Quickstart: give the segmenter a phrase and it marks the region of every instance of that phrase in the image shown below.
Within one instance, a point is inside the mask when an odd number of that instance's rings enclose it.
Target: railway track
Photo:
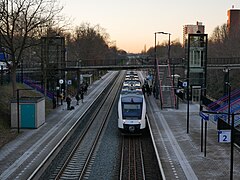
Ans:
[[[116,80],[115,86],[113,86],[110,92],[105,96],[106,98],[99,105],[100,108],[96,111],[94,113],[90,120],[91,122],[82,135],[74,148],[71,153],[68,159],[65,163],[64,165],[59,172],[55,179],[67,179],[71,178],[78,179],[82,179],[86,176],[88,171],[87,170],[89,167],[98,143],[105,126],[107,123],[108,117],[117,94],[118,88],[116,85],[119,83]],[[119,78],[118,81],[120,80]]]
[[[104,95],[98,103],[93,107],[91,112],[88,112],[85,118],[85,124],[80,125],[85,127],[80,130],[76,130],[77,128],[70,128],[75,129],[71,136],[75,136],[75,138],[69,137],[67,141],[63,144],[59,144],[58,147],[53,147],[54,151],[59,152],[54,160],[56,162],[48,164],[49,168],[45,168],[46,170],[40,178],[41,179],[45,179],[46,177],[49,179],[82,179],[87,176],[88,172],[91,162],[94,158],[94,154],[97,146],[100,141],[101,136],[106,126],[109,114],[110,114],[112,106],[115,100],[119,90],[119,83],[121,83],[124,73],[122,72],[114,82],[109,91],[104,93]],[[33,175],[28,179],[34,179],[36,178],[35,174],[40,174],[35,171]],[[50,162],[54,158],[48,157]],[[41,171],[42,167],[38,167],[38,171]],[[60,154],[65,154],[62,156],[56,158]],[[76,131],[78,135],[74,135]],[[73,142],[67,142],[71,140]],[[43,164],[40,166],[44,166]]]
[[[122,142],[121,161],[120,174],[119,178],[120,180],[124,180],[129,179],[127,180],[140,179],[144,180],[146,179],[144,166],[144,162],[143,155],[142,146],[141,142],[140,137],[123,136]]]
[[[94,159],[94,155],[97,146],[100,141],[99,140],[103,132],[113,105],[115,98],[116,100],[117,91],[119,91],[118,83],[122,80],[119,77],[111,89],[105,96],[105,97],[98,106],[100,108],[96,109],[89,120],[90,123],[88,125],[84,130],[78,141],[65,162],[56,176],[55,179],[82,179],[88,175],[88,169],[90,166],[92,159]]]

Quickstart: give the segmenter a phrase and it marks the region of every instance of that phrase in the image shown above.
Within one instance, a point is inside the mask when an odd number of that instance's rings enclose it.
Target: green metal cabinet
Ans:
[[[16,100],[13,100],[11,103],[11,127],[14,128],[32,129],[37,128],[44,124],[45,122],[45,98],[43,97],[25,97],[19,99],[19,113],[18,110],[18,104]],[[19,114],[19,118],[18,116]]]
[[[21,128],[35,128],[35,104],[21,104],[20,106],[21,124]]]

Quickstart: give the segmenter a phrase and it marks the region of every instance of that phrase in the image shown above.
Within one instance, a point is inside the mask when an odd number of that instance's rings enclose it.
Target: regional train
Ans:
[[[124,134],[141,134],[142,132],[146,127],[146,104],[145,99],[143,93],[141,89],[141,83],[136,72],[128,72],[126,75],[125,80],[124,80],[118,103],[118,127],[120,131]]]

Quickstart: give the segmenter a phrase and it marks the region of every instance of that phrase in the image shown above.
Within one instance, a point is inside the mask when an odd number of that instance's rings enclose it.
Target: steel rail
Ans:
[[[83,140],[85,136],[90,128],[95,119],[102,107],[104,103],[104,101],[107,97],[105,95],[105,97],[101,103],[98,107],[93,113],[89,121],[88,122],[87,126],[85,127],[82,133],[74,147],[71,151],[69,155],[61,168],[58,173],[55,179],[60,179],[60,178],[62,175],[64,171],[74,155],[79,146]]]
[[[120,169],[119,180],[122,180],[123,172],[123,158],[124,148],[124,144],[123,146],[124,142],[124,138],[122,138],[122,142],[121,155],[120,165]]]
[[[140,138],[132,137],[123,137],[122,140],[121,156],[120,169],[119,178],[120,180],[127,179],[141,179],[145,180],[146,178],[145,170],[144,165],[144,161],[142,147],[140,140]],[[142,177],[138,177],[139,174]]]
[[[101,96],[101,95],[108,86],[105,86],[107,87],[103,89],[102,93],[99,93],[99,94],[96,98],[83,113],[76,121],[63,137],[60,140],[53,148],[51,151],[38,166],[31,174],[28,178],[28,180],[37,179],[39,178],[46,169],[50,162],[56,157],[60,150],[64,145],[70,137],[73,134],[79,123],[79,122],[81,119],[94,104]]]
[[[115,95],[118,94],[114,92],[112,93],[112,90],[114,90],[114,84],[116,87],[118,83],[116,80],[113,85],[111,87],[109,91],[105,94],[103,99],[101,99],[101,103],[98,105],[98,109],[93,112],[96,112],[92,115],[90,120],[89,121],[88,125],[84,130],[84,131],[73,149],[72,149],[70,154],[66,162],[65,160],[64,166],[62,166],[55,179],[60,179],[63,174],[65,171],[65,170],[71,162],[71,160],[75,155],[75,153],[77,153],[81,151],[81,149],[79,149],[79,147],[84,139],[85,136],[87,136],[88,132],[97,116],[101,110],[102,109],[106,107],[103,104],[107,102],[109,102],[105,100],[110,97],[110,92]],[[85,171],[93,153],[98,140],[102,131],[104,125],[106,121],[106,118],[103,118],[103,120],[98,131],[94,141],[89,151],[88,155],[83,157],[84,158],[83,162],[84,164],[83,166],[81,165],[82,168],[78,167],[77,170],[78,168],[79,175],[76,175],[76,178],[81,179],[84,174]],[[111,108],[113,102],[111,102],[109,106],[109,108]],[[111,111],[107,111],[109,115],[109,113]],[[66,173],[64,176],[66,177]]]
[[[99,140],[104,128],[106,123],[109,118],[110,113],[117,96],[117,93],[116,94],[114,90],[117,88],[114,86],[119,86],[118,87],[117,91],[119,91],[121,87],[118,85],[120,80],[122,81],[122,77],[119,77],[118,81],[115,81],[115,83],[112,87],[108,94],[106,95],[106,99],[108,99],[109,97],[110,101],[111,101],[109,105],[108,104],[108,109],[106,111],[107,113],[105,114],[98,132],[95,138],[94,142],[88,155],[84,165],[80,174],[79,179],[82,179],[84,176],[86,170],[88,166],[95,149],[96,149],[97,144],[99,141],[97,140]],[[112,100],[110,97],[112,96],[108,96],[112,93],[114,96],[114,98]],[[101,106],[101,109],[105,109],[105,107],[103,106]],[[104,103],[107,101],[103,100],[103,104]],[[100,110],[99,111],[100,113]]]
[[[142,148],[142,144],[140,141],[140,149],[141,163],[142,172],[143,180],[147,179],[146,178],[146,177],[144,165],[143,151]]]

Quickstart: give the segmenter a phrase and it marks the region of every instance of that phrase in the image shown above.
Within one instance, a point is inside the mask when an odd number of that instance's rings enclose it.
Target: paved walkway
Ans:
[[[166,109],[160,110],[158,102],[153,96],[147,97],[148,107],[148,112],[150,120],[150,124],[160,160],[165,173],[166,179],[187,179],[191,180],[196,179],[230,179],[230,143],[227,144],[219,143],[218,140],[216,124],[212,122],[207,122],[207,135],[206,158],[204,154],[201,150],[201,118],[199,115],[199,105],[195,104],[190,104],[190,123],[189,134],[187,134],[186,111],[187,105],[183,103],[179,105],[179,109]],[[234,153],[234,170],[233,174],[234,179],[240,179],[240,154],[236,147]]]

